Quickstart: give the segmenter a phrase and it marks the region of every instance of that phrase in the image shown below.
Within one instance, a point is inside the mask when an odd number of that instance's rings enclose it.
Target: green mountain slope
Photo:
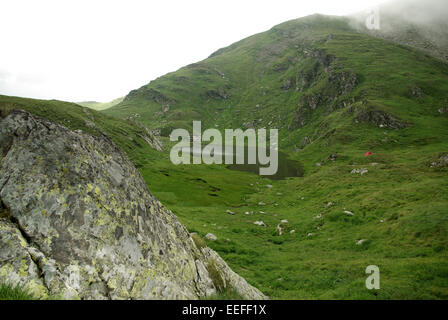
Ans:
[[[330,299],[448,299],[448,178],[448,100],[448,65],[416,50],[354,31],[348,19],[317,15],[288,22],[219,50],[206,59],[160,78],[132,92],[118,105],[101,112],[58,101],[46,101],[0,96],[0,109],[3,115],[13,108],[23,109],[75,129],[109,136],[136,164],[155,196],[175,213],[190,231],[203,237],[210,232],[217,236],[217,241],[206,240],[208,245],[217,251],[235,271],[272,298],[297,299],[323,298]],[[230,170],[223,166],[174,166],[169,160],[168,152],[171,144],[166,137],[164,152],[159,152],[150,147],[145,138],[147,131],[141,123],[151,129],[160,129],[162,135],[167,136],[174,127],[190,128],[192,120],[203,119],[203,128],[280,128],[280,148],[304,166],[305,176],[274,181],[251,173]],[[381,290],[365,289],[365,268],[370,265],[378,265],[381,272]],[[371,157],[363,157],[366,151],[374,152]],[[254,225],[261,220],[266,226]]]
[[[219,50],[206,59],[159,78],[131,93],[118,105],[104,112],[121,118],[136,117],[151,128],[158,128],[166,137],[174,127],[190,128],[192,120],[203,120],[203,128],[279,128],[281,148],[305,167],[305,177],[274,181],[247,173],[238,177],[222,166],[174,166],[167,162],[142,166],[141,170],[151,189],[161,201],[173,210],[190,229],[202,235],[212,231],[219,239],[208,244],[222,255],[236,271],[273,298],[360,298],[365,299],[448,298],[448,262],[446,246],[448,238],[448,207],[446,157],[448,150],[448,100],[448,65],[417,50],[352,30],[349,19],[316,15],[285,23]],[[365,267],[374,264],[381,268],[381,290],[371,292],[365,288]],[[280,236],[277,227],[283,218],[288,222]],[[263,221],[267,227],[254,226],[254,221]],[[374,152],[372,157],[364,157],[365,151]],[[236,215],[226,214],[229,209]]]
[[[103,102],[92,101],[78,102],[77,104],[81,105],[81,106],[90,108],[95,110],[100,111],[107,109],[116,105],[123,101],[124,97],[120,97],[109,102],[101,103]]]
[[[153,158],[160,158],[161,154],[151,147],[149,143],[154,139],[150,132],[148,133],[144,126],[137,122],[132,120],[123,120],[114,118],[73,103],[55,100],[40,100],[0,95],[0,114],[3,118],[13,109],[23,110],[42,117],[64,126],[71,130],[80,130],[96,136],[103,135],[107,136],[118,146],[127,153],[137,166],[142,166],[138,159]]]

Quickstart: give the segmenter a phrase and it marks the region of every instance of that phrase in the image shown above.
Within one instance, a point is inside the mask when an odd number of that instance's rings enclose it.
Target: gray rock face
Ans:
[[[264,295],[231,270],[216,253],[207,247],[198,248],[185,228],[173,213],[168,210],[151,194],[141,176],[129,159],[106,137],[93,137],[78,131],[73,132],[64,127],[22,111],[14,111],[0,122],[0,279],[12,282],[25,284],[36,296],[59,295],[64,298],[101,299],[193,299],[214,294],[219,289],[231,287],[247,299],[264,299]]]
[[[401,120],[400,120],[384,111],[377,109],[372,106],[370,106],[365,109],[358,111],[355,115],[355,121],[360,122],[368,123],[381,127],[379,128],[400,129],[406,128],[409,124]]]
[[[436,161],[431,163],[431,168],[439,168],[448,167],[448,155],[443,155]]]

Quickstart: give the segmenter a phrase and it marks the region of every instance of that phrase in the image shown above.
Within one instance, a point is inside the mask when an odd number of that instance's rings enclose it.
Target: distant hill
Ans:
[[[109,102],[105,102],[105,103],[93,101],[78,102],[77,104],[82,106],[90,108],[95,110],[100,111],[107,109],[116,105],[123,101],[124,97],[120,97]]]

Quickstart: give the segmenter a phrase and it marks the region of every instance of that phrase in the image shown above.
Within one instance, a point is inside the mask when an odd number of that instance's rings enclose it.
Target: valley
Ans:
[[[208,58],[161,77],[131,92],[119,103],[98,112],[73,103],[0,96],[0,108],[3,119],[14,109],[24,110],[60,124],[71,130],[80,130],[94,136],[106,136],[131,159],[154,196],[178,217],[190,234],[196,234],[221,256],[233,270],[271,299],[448,299],[448,293],[448,97],[448,64],[420,50],[367,34],[353,28],[348,18],[315,15],[283,23],[217,51]],[[172,131],[179,128],[192,132],[192,122],[202,120],[203,128],[228,129],[279,129],[279,176],[258,176],[258,167],[215,165],[173,165],[170,160],[170,149],[176,144],[168,138]],[[369,290],[365,288],[366,268],[369,264],[378,266],[381,272],[381,290]],[[206,239],[212,233],[217,240]]]

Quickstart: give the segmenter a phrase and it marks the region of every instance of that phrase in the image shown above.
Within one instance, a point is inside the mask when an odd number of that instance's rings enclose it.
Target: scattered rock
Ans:
[[[344,210],[344,213],[350,216],[354,216],[354,213],[350,211],[346,210]]]
[[[269,184],[265,186],[269,189],[272,189],[273,187],[273,186]]]
[[[265,223],[262,221],[255,221],[253,224],[260,226],[266,227]]]
[[[368,170],[364,168],[359,168],[361,169],[353,169],[351,172],[351,174],[358,174],[363,175],[369,172],[368,171]]]
[[[216,100],[218,100],[227,99],[229,96],[227,92],[223,89],[219,88],[221,89],[215,90],[209,90],[206,92],[207,96]]]
[[[313,218],[316,219],[320,219],[324,216],[321,214],[320,214],[315,217]]]
[[[98,129],[96,125],[91,121],[85,119],[84,121],[86,126],[93,129]]]
[[[278,224],[276,228],[276,230],[279,236],[281,236],[283,233],[283,227],[282,229],[281,224]]]
[[[294,234],[296,231],[295,230],[291,230],[290,233],[290,234]]]
[[[358,245],[362,245],[365,241],[366,243],[367,239],[362,239],[360,240],[359,240],[355,243]]]
[[[289,79],[287,79],[282,86],[282,89],[285,90],[285,91],[290,89],[291,87],[291,80]]]
[[[258,204],[259,206],[263,206],[266,205],[264,202],[260,201]]]
[[[210,233],[208,233],[207,235],[206,233],[205,239],[212,241],[216,241],[217,239],[217,238],[214,234]]]
[[[447,167],[448,165],[448,154],[442,156],[436,161],[431,163],[431,168],[438,168]]]
[[[313,233],[309,233],[308,232],[307,237],[309,237],[313,236]]]
[[[424,95],[423,90],[419,87],[415,87],[410,90],[411,95],[416,97],[420,98]]]
[[[280,223],[282,224],[286,224],[289,223],[288,220],[284,219],[283,221],[282,219]]]
[[[231,215],[235,215],[235,212],[228,210],[226,210],[226,214],[227,213]]]

